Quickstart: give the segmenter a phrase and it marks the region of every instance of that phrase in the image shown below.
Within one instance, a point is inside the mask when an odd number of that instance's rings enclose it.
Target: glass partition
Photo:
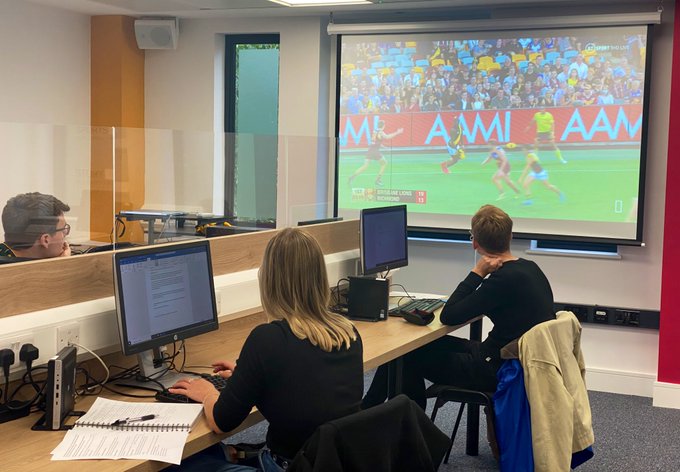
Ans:
[[[261,135],[247,133],[227,134],[193,131],[116,128],[116,215],[118,219],[117,239],[119,243],[147,244],[297,225],[299,221],[320,219],[332,217],[332,187],[329,183],[332,170],[329,166],[334,148],[334,140],[328,138]]]
[[[34,192],[52,195],[71,207],[65,215],[69,228],[68,240],[74,254],[156,243],[290,226],[333,217],[334,139],[328,138],[245,134],[227,134],[198,131],[0,123],[0,150],[3,156],[3,182],[0,193],[2,203],[19,194]],[[227,156],[227,149],[233,149],[237,156]]]
[[[63,223],[52,214],[59,205],[49,198],[31,195],[13,199],[8,207],[4,225],[0,226],[5,241],[18,258],[46,258],[58,255],[54,250],[58,238],[60,246],[65,239],[56,233],[62,233],[70,244],[71,253],[77,254],[111,242],[113,235],[113,128],[102,127],[41,125],[37,124],[0,123],[0,150],[3,166],[0,200],[4,210],[9,200],[20,195],[36,192],[54,197],[68,206]],[[49,244],[42,250],[38,245],[42,233],[50,236]]]
[[[279,167],[279,194],[281,201],[279,208],[277,223],[279,227],[296,226],[301,222],[306,223],[333,217],[334,165],[335,142],[334,138],[320,137],[282,136],[279,142],[279,148],[281,152]]]

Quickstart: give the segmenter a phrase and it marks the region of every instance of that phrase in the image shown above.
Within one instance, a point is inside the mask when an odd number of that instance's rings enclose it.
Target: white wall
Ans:
[[[88,16],[14,0],[0,0],[0,126],[0,160],[4,169],[0,178],[0,208],[10,196],[30,191],[39,191],[53,194],[71,205],[70,222],[76,231],[89,232],[90,106],[90,21]]]

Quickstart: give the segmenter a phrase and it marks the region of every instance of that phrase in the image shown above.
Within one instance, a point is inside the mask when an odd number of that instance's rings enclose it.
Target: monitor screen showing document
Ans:
[[[122,347],[126,354],[132,354],[203,333],[217,328],[216,307],[208,241],[196,243],[166,246],[156,246],[136,251],[123,252],[115,254],[116,296]]]

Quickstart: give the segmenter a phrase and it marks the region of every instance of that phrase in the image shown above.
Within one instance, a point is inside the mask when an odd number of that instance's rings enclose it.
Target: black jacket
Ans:
[[[428,472],[437,470],[449,445],[450,439],[434,425],[419,406],[404,395],[399,395],[388,402],[336,420],[328,422],[319,427],[297,454],[288,472],[340,472],[344,471],[361,472]]]

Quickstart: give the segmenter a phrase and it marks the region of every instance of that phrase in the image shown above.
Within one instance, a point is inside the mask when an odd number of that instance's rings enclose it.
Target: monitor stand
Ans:
[[[163,358],[161,348],[155,348],[152,350],[144,351],[138,354],[137,357],[139,368],[139,375],[135,378],[128,379],[117,381],[116,385],[120,386],[137,388],[158,391],[162,385],[166,389],[170,387],[183,378],[199,378],[194,374],[177,372],[169,370],[166,364],[167,360],[159,361]]]

